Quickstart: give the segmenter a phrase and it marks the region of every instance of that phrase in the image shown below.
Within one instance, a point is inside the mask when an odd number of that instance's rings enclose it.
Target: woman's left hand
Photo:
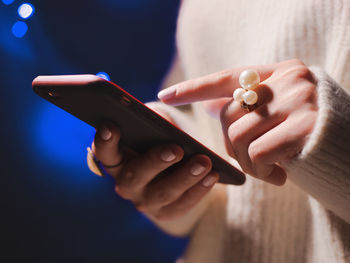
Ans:
[[[274,64],[248,67],[226,70],[178,84],[162,91],[157,95],[165,103],[175,105],[190,103],[198,101],[203,101],[205,108],[212,114],[220,117],[225,138],[226,147],[230,155],[238,161],[243,171],[255,177],[277,185],[283,185],[286,179],[286,174],[281,163],[289,160],[297,155],[302,149],[313,128],[318,113],[316,83],[310,70],[298,58]],[[232,95],[235,89],[240,87],[238,81],[240,73],[247,69],[254,69],[260,74],[261,84],[255,90],[258,95],[258,101],[254,110],[249,112],[242,108],[239,102],[233,101]]]

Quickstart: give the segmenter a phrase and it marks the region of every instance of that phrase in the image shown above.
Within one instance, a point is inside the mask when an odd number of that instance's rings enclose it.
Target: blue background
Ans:
[[[95,177],[86,167],[86,147],[90,145],[94,135],[94,129],[38,97],[31,91],[31,81],[35,76],[43,74],[70,74],[107,72],[112,80],[144,102],[153,100],[173,56],[175,42],[174,35],[179,2],[174,0],[91,0],[29,1],[35,8],[35,14],[26,20],[20,18],[16,10],[23,1],[2,0],[0,4],[0,104],[1,123],[0,136],[1,140],[0,225],[0,262],[173,262],[183,251],[187,240],[173,238],[162,233],[133,208],[132,204],[115,195],[112,179]],[[18,21],[24,21],[28,26],[28,30],[22,38],[15,37],[10,28]]]

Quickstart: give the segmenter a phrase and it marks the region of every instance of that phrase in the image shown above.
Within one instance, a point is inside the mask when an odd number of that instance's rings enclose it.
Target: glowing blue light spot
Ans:
[[[104,79],[108,81],[110,81],[110,76],[105,72],[100,72],[95,75],[97,76]]]
[[[90,145],[93,138],[94,128],[83,122],[59,108],[49,103],[44,103],[41,108],[35,116],[37,120],[34,120],[33,131],[34,145],[41,153],[43,157],[48,161],[58,161],[63,165],[81,165],[82,160],[84,160],[86,153],[86,147]]]
[[[19,6],[18,10],[18,14],[21,18],[26,19],[30,18],[33,15],[34,11],[34,6],[32,4],[28,3],[23,3],[23,4]]]
[[[5,5],[9,5],[13,3],[15,1],[13,0],[2,0],[2,1]]]
[[[26,33],[28,29],[28,27],[26,23],[21,21],[17,21],[13,26],[12,28],[12,32],[14,36],[18,38],[22,38]]]

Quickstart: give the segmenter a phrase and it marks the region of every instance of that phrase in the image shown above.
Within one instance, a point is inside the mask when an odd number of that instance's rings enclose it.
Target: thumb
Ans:
[[[97,129],[94,140],[92,144],[92,152],[95,156],[98,161],[102,164],[107,173],[113,176],[120,170],[121,166],[119,165],[122,160],[122,155],[120,151],[120,147],[119,143],[121,135],[119,128],[113,125],[108,123],[109,124],[104,124]]]

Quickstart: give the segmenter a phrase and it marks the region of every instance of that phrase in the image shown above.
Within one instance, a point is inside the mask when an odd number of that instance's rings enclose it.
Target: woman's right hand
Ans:
[[[113,165],[122,161],[120,166],[113,168],[106,168],[106,170],[115,180],[116,185],[115,190],[122,198],[132,201],[137,209],[153,217],[158,220],[169,220],[177,218],[185,214],[199,202],[209,191],[218,180],[219,176],[212,168],[211,160],[207,156],[199,154],[194,156],[171,173],[154,180],[157,175],[183,158],[184,153],[180,146],[171,144],[155,146],[142,154],[131,154],[121,150],[119,146],[120,134],[120,130],[109,122],[97,130],[92,146],[92,150],[96,157],[105,165]]]

